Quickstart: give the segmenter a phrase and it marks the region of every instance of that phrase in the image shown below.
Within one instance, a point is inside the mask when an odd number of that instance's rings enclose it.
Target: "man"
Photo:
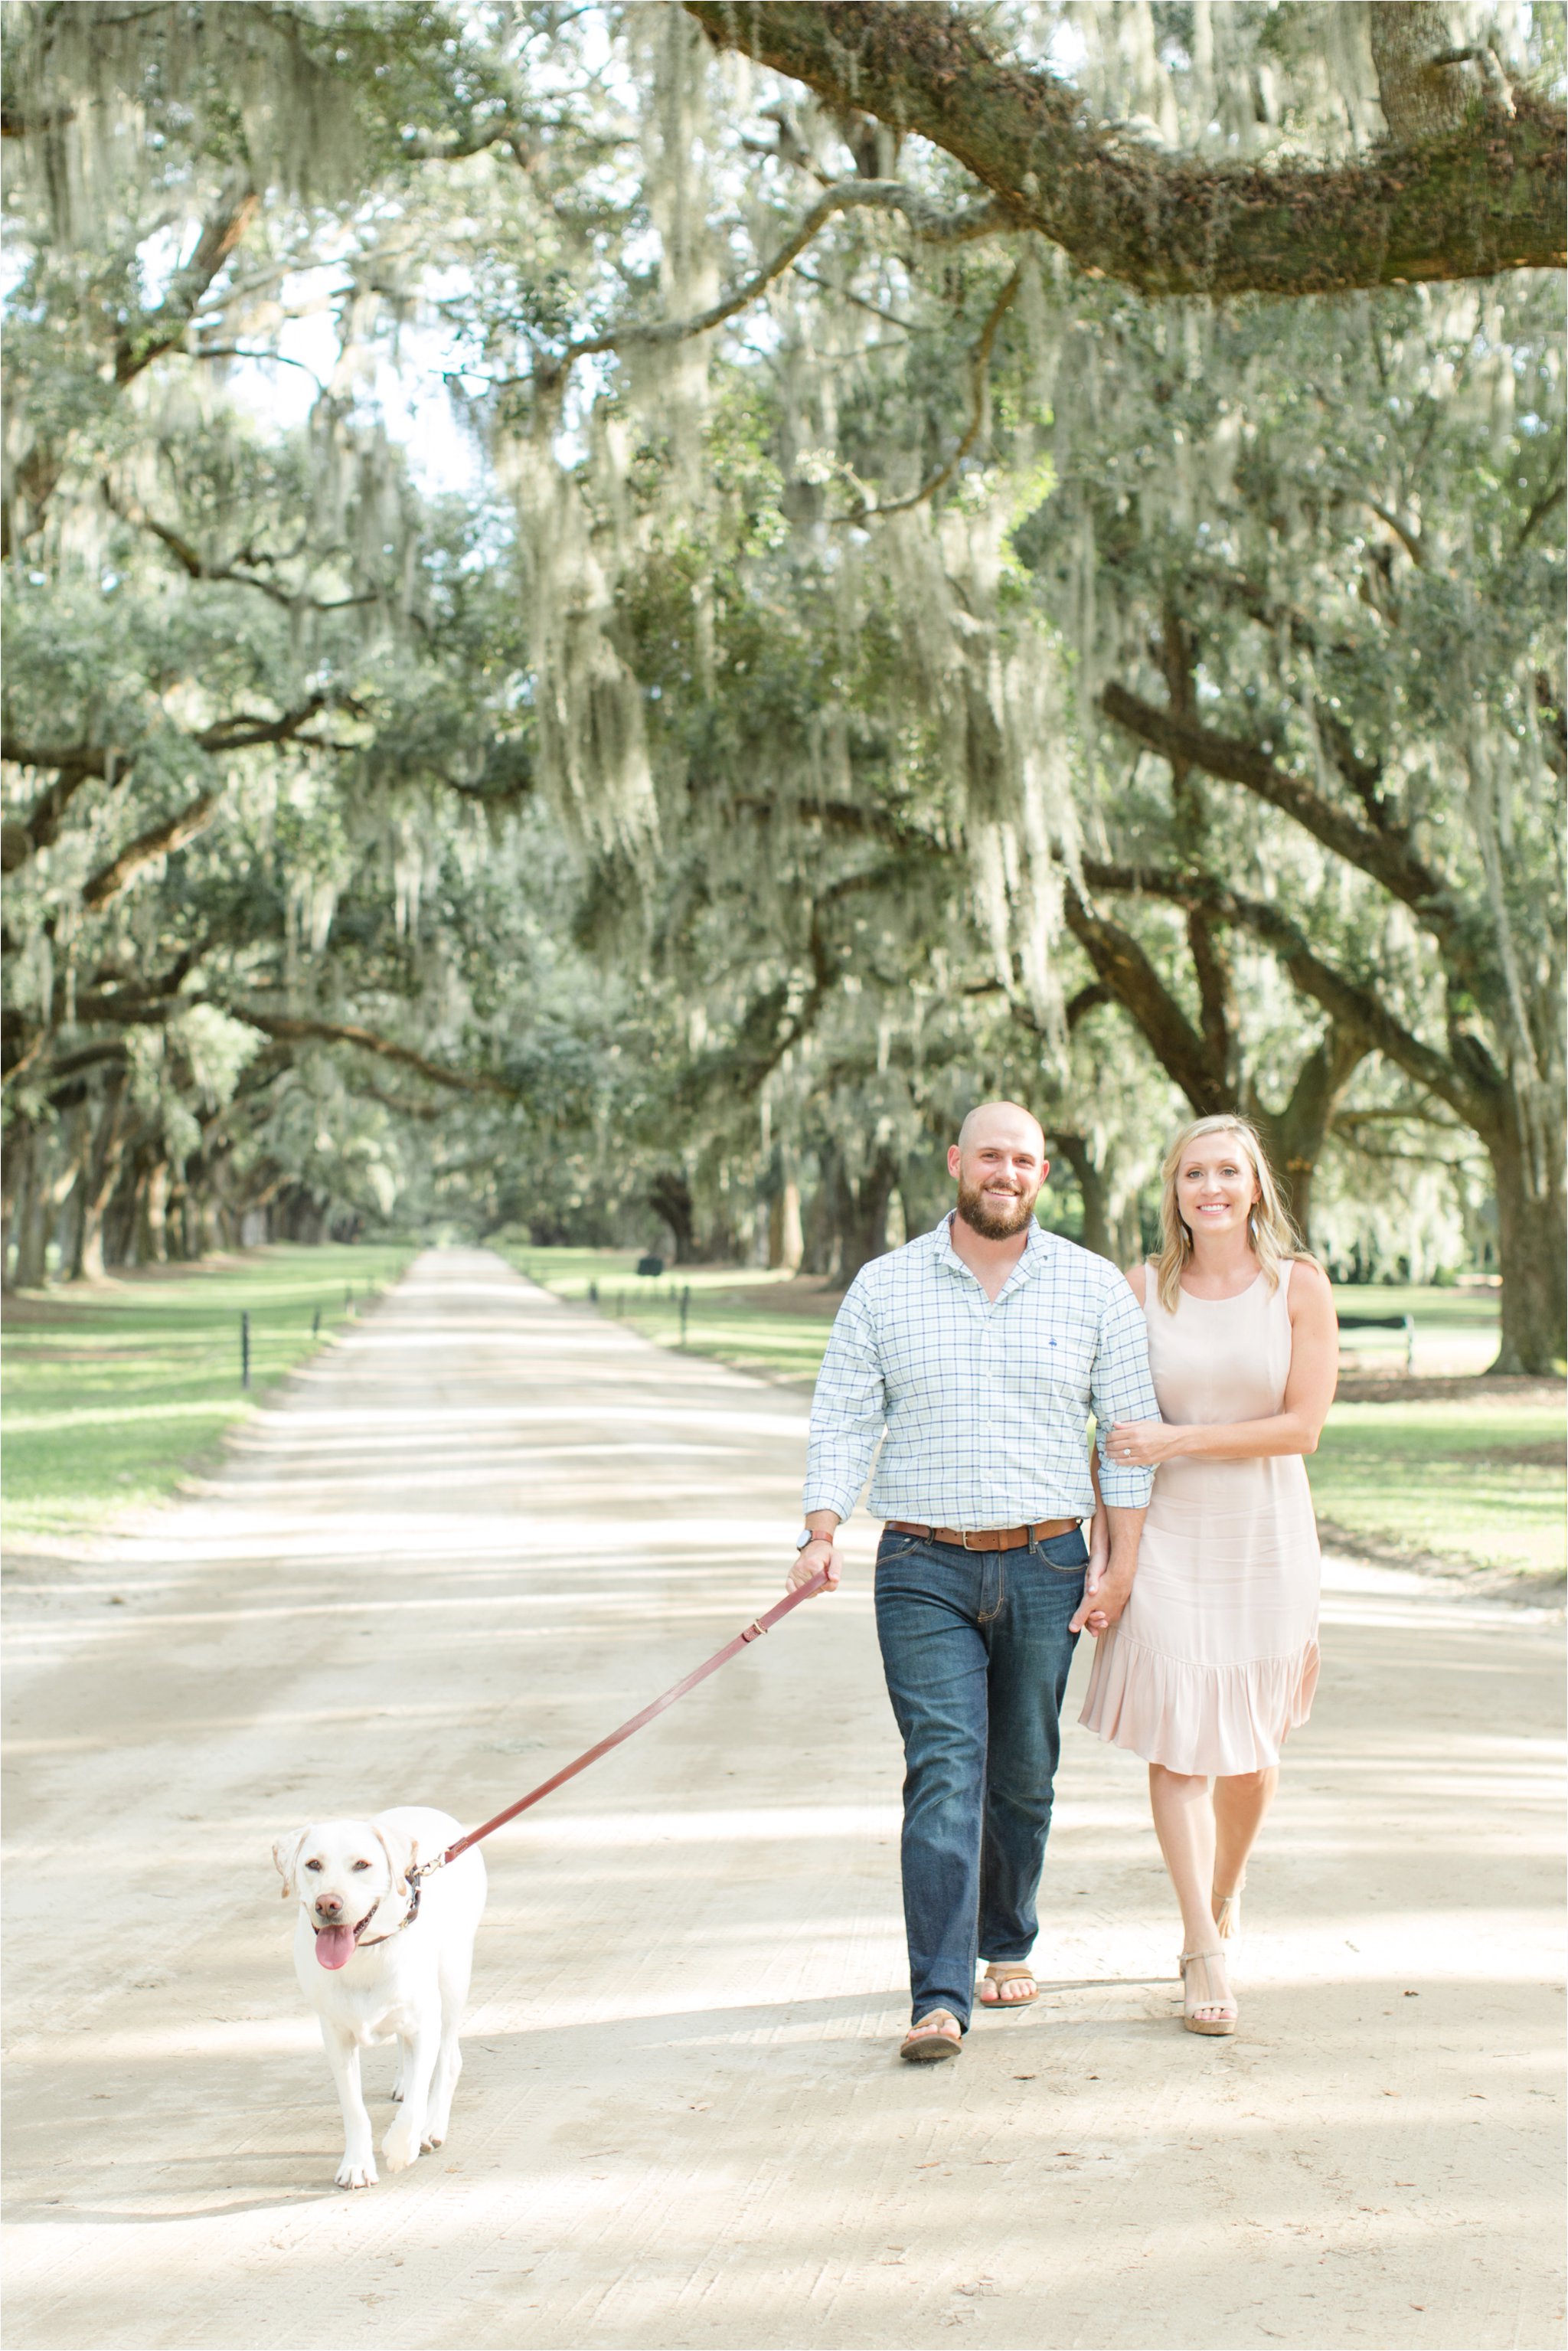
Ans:
[[[1030,1959],[1060,1740],[1059,1712],[1078,1630],[1100,1631],[1120,1615],[1131,1588],[1153,1473],[1108,1461],[1104,1444],[1113,1422],[1158,1418],[1141,1311],[1114,1266],[1036,1225],[1033,1206],[1049,1170],[1040,1123],[1017,1103],[991,1101],[969,1112],[946,1163],[958,1186],[956,1207],[933,1231],[863,1268],[836,1316],[813,1399],[802,1530],[791,1588],[822,1570],[840,1581],[832,1534],[852,1510],[883,1437],[869,1509],[886,1522],[878,1554],[875,1593],[879,1644],[905,1756],[902,1866],[914,2011],[900,2055],[915,2063],[956,2056],[969,2024],[977,1956],[988,1961],[985,2004],[1016,2006],[1037,1996]],[[1094,1582],[1080,1523],[1097,1509],[1085,1425],[1094,1411],[1108,1558],[1097,1519]]]

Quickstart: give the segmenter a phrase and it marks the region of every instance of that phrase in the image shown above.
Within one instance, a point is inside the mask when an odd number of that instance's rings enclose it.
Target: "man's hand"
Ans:
[[[787,1577],[787,1591],[796,1591],[824,1569],[827,1573],[827,1590],[837,1589],[840,1580],[840,1568],[833,1540],[837,1520],[829,1513],[821,1513],[809,1518],[806,1523],[818,1525],[812,1541],[800,1550]],[[825,1526],[819,1522],[824,1517],[828,1521]]]

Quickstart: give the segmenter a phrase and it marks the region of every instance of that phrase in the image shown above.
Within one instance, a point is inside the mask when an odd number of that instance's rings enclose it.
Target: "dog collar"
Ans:
[[[408,1909],[400,1923],[387,1934],[369,1940],[356,1939],[355,1949],[377,1947],[392,1939],[413,1924],[417,1917],[420,1905],[421,1886],[419,1879],[415,1877],[411,1880],[412,1895]],[[379,1897],[365,1923],[369,1924],[380,1906]]]

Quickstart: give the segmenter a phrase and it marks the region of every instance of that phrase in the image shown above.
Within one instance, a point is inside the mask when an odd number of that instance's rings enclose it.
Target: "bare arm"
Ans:
[[[1090,1556],[1086,1570],[1085,1593],[1092,1595],[1096,1593],[1103,1577],[1109,1558],[1109,1522],[1098,1475],[1098,1447],[1092,1444],[1089,1449],[1089,1465],[1094,1497],[1094,1507],[1088,1537]]]
[[[1106,1505],[1103,1511],[1108,1525],[1109,1558],[1096,1583],[1086,1579],[1083,1598],[1069,1627],[1074,1633],[1087,1627],[1095,1637],[1120,1616],[1130,1595],[1136,1569],[1142,1531],[1147,1509]]]
[[[1175,1458],[1227,1460],[1312,1454],[1316,1448],[1335,1391],[1338,1354],[1337,1323],[1329,1281],[1318,1267],[1298,1259],[1291,1273],[1289,1305],[1291,1326],[1291,1361],[1281,1413],[1254,1421],[1210,1425],[1185,1425],[1151,1422],[1119,1424],[1112,1433],[1112,1455],[1151,1466]]]

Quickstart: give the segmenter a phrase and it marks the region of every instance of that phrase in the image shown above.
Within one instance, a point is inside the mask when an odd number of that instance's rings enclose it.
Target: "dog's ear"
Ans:
[[[371,1823],[386,1854],[392,1876],[394,1891],[401,1896],[408,1892],[407,1873],[414,1866],[418,1854],[418,1841],[395,1825],[383,1826],[379,1821]]]
[[[286,1901],[295,1897],[298,1892],[298,1870],[303,1846],[309,1834],[309,1825],[274,1841],[272,1851],[275,1864],[283,1880],[282,1897]]]

